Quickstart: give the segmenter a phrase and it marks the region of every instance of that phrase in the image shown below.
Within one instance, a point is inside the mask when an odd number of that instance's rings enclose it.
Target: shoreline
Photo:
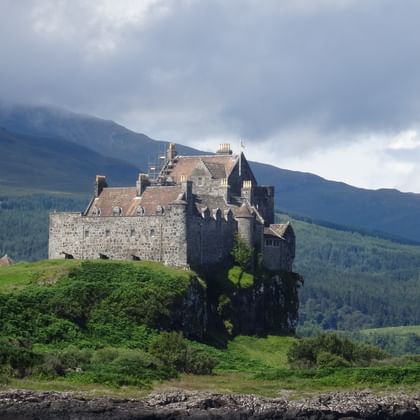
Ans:
[[[137,419],[260,419],[326,419],[330,420],[341,419],[420,419],[420,393],[412,394],[397,392],[390,392],[383,395],[375,394],[369,391],[333,392],[298,400],[289,400],[285,398],[268,398],[252,395],[238,395],[190,391],[156,392],[143,399],[137,399],[106,397],[89,397],[82,393],[66,392],[40,392],[16,390],[0,391],[0,420],[27,420],[38,419],[49,420],[64,419],[73,420],[116,419],[132,420]]]

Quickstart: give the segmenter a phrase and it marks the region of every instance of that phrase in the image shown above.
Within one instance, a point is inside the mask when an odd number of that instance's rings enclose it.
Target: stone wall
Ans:
[[[101,255],[111,259],[135,259],[160,261],[168,265],[177,266],[187,266],[186,219],[186,205],[172,205],[171,209],[163,215],[127,217],[88,217],[75,213],[50,213],[49,258],[65,258],[65,253],[77,259],[99,259]]]
[[[263,253],[264,265],[268,268],[272,270],[279,270],[292,271],[292,266],[294,258],[294,245],[288,241],[284,239],[271,239],[264,238],[264,244]],[[267,240],[271,241],[271,245],[267,245]]]
[[[237,230],[236,222],[233,218],[230,212],[226,215],[222,215],[220,211],[214,214],[209,211],[200,216],[191,216],[188,221],[188,258],[189,264],[193,267],[217,263],[225,259],[229,255],[232,248],[235,234]]]

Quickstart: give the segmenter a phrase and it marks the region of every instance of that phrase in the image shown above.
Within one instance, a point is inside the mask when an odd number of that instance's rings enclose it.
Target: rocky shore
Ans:
[[[341,392],[325,394],[309,399],[293,401],[282,398],[267,398],[250,395],[226,395],[209,393],[180,391],[154,394],[143,400],[123,399],[100,397],[91,398],[80,394],[69,393],[20,391],[0,391],[0,420],[29,420],[37,419],[50,420],[54,419],[67,420],[122,419],[126,420],[143,419],[287,419],[309,419],[313,420],[324,419],[332,420],[339,419],[420,419],[420,394],[410,395],[399,393],[392,393],[380,396],[369,392]]]

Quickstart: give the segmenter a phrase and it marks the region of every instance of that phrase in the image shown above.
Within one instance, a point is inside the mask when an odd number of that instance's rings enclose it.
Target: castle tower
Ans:
[[[254,221],[255,223],[254,215],[250,211],[245,201],[237,212],[235,216],[237,220],[238,224],[238,235],[250,248],[254,248]]]

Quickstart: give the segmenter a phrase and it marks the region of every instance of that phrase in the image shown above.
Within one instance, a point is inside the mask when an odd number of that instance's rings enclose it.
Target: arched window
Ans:
[[[94,207],[93,212],[92,210],[92,215],[95,216],[100,216],[101,214],[101,209],[97,207]]]
[[[122,216],[122,211],[121,207],[115,206],[112,211],[114,217],[115,216]]]
[[[145,212],[145,211],[143,207],[139,205],[136,210],[137,217],[138,216],[144,216]]]
[[[164,208],[160,205],[159,204],[156,208],[156,214],[159,215],[163,215],[164,213]]]

